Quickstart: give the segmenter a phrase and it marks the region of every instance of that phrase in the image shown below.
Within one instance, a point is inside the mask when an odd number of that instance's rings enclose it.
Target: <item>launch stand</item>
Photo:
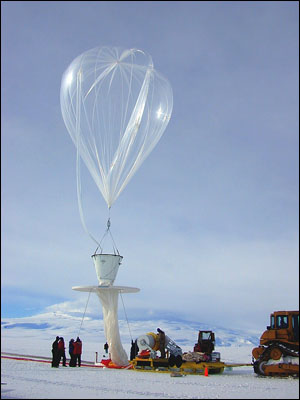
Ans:
[[[112,362],[117,365],[122,366],[126,366],[129,364],[128,357],[122,346],[120,337],[118,321],[118,301],[119,293],[134,293],[139,292],[139,288],[120,286],[113,286],[113,283],[117,274],[119,266],[121,263],[122,256],[109,254],[94,254],[93,257],[99,284],[98,286],[75,286],[71,288],[74,290],[84,292],[96,293],[102,305],[104,326],[106,338],[108,344]]]

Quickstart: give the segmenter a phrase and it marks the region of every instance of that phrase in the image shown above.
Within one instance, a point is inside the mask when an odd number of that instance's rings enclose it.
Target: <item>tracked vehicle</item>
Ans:
[[[254,372],[259,375],[266,376],[294,376],[299,377],[299,311],[275,311],[270,316],[270,326],[267,326],[267,330],[262,335],[260,339],[260,345],[252,350]]]

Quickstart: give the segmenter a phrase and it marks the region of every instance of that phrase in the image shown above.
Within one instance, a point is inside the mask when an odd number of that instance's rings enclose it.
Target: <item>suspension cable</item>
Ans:
[[[82,202],[81,178],[81,172],[80,159],[81,155],[80,149],[81,143],[80,128],[81,106],[81,98],[80,100],[81,92],[81,69],[77,75],[77,84],[76,107],[76,145],[77,149],[76,160],[76,169],[77,191],[77,198],[80,216],[83,227],[86,232],[91,238],[93,240],[99,245],[98,241],[97,241],[89,231],[86,225],[83,211]]]
[[[125,308],[123,299],[121,291],[120,290],[120,295],[123,305],[123,307],[127,323],[131,339],[131,341],[133,341],[131,333],[129,324]]]
[[[82,318],[81,323],[78,334],[78,338],[80,335],[80,333],[83,322],[87,308],[87,307],[89,300],[92,289],[91,291],[90,289],[89,294],[85,308],[85,310]]]
[[[94,256],[100,246],[101,252],[102,255],[103,249],[101,245],[105,237],[106,237],[109,233],[112,240],[113,246],[114,255],[115,254],[120,255],[118,249],[116,245],[110,229],[111,224],[110,219],[110,215],[107,222],[107,228],[102,237],[94,253]]]

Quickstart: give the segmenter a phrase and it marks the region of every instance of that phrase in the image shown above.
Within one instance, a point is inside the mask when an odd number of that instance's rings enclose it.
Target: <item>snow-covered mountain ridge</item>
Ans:
[[[123,319],[119,319],[119,325],[121,340],[125,343],[129,343],[139,336],[148,332],[155,332],[158,327],[164,330],[166,334],[182,347],[193,347],[197,340],[199,330],[211,330],[215,332],[216,342],[216,346],[231,346],[258,345],[261,332],[251,332],[210,325],[200,322],[179,320],[159,319],[154,319],[148,320],[141,320],[128,321]],[[2,335],[7,336],[10,330],[9,336],[22,332],[26,337],[30,334],[36,336],[39,332],[50,338],[57,335],[64,336],[66,340],[79,334],[87,339],[92,339],[98,342],[105,342],[105,337],[103,324],[103,320],[89,317],[76,316],[70,313],[54,312],[49,312],[29,317],[17,318],[2,318],[1,324]]]

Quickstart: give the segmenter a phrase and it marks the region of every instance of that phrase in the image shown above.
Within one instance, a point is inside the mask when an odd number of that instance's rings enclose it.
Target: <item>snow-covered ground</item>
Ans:
[[[171,377],[169,373],[142,372],[129,370],[118,370],[94,368],[64,368],[54,369],[48,364],[24,361],[17,361],[2,359],[1,371],[2,379],[6,384],[1,386],[1,398],[22,399],[202,399],[294,399],[299,398],[298,380],[290,378],[259,378],[254,375],[252,369],[248,367],[236,368],[231,371],[224,371],[222,375],[198,376],[188,375],[181,377]]]
[[[299,380],[292,378],[272,378],[255,376],[252,366],[246,366],[229,369],[225,368],[223,374],[204,376],[187,375],[180,377],[172,377],[170,373],[160,373],[85,367],[52,369],[49,363],[16,360],[1,358],[1,398],[6,399],[133,399],[218,399],[299,399]],[[1,334],[1,352],[51,357],[51,345],[56,336],[64,336],[66,342],[78,334],[78,321],[69,315],[53,315],[49,313],[27,318],[2,319]],[[120,333],[124,349],[130,354],[131,336],[135,338],[141,334],[161,328],[185,351],[191,351],[197,337],[196,326],[182,322],[158,321],[136,321],[129,327],[132,335],[128,334],[126,322],[120,321]],[[218,339],[215,351],[221,352],[221,362],[251,363],[251,353],[256,335],[212,327]],[[101,320],[86,320],[79,334],[83,342],[83,351],[82,360],[95,362],[95,353],[98,352],[98,357],[102,358],[105,339]],[[197,329],[206,329],[205,325],[199,324]]]

